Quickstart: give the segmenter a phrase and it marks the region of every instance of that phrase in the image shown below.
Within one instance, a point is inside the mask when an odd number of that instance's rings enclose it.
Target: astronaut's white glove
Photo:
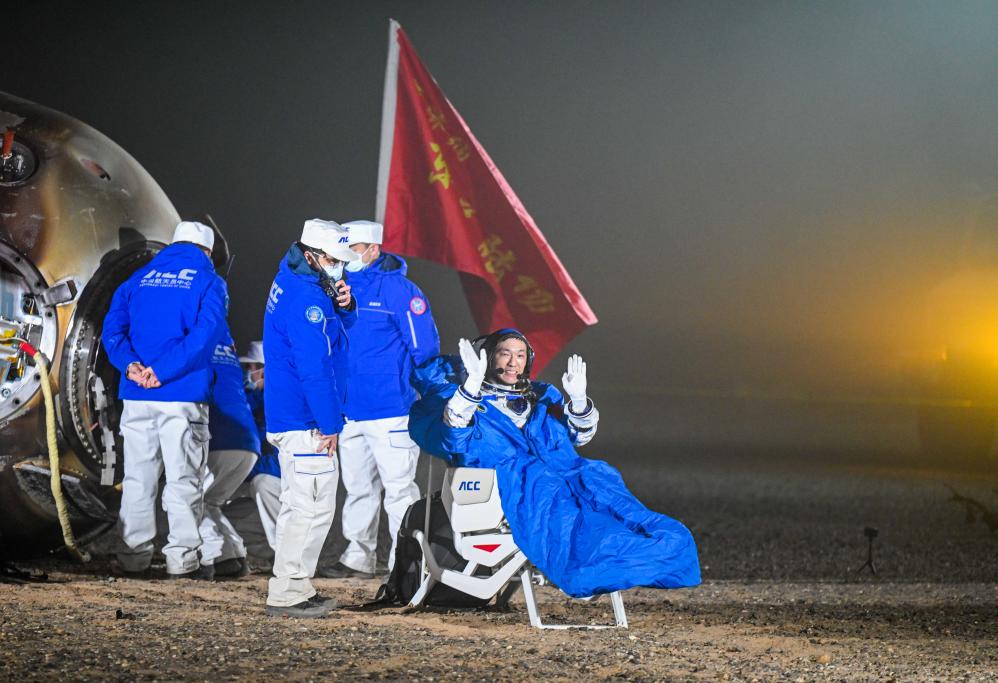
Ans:
[[[462,338],[459,342],[459,351],[463,364],[468,376],[463,386],[464,390],[472,397],[478,397],[484,380],[487,368],[487,357],[485,349],[481,350],[480,354],[476,354],[472,345],[468,340]]]
[[[586,391],[587,387],[586,364],[579,355],[574,354],[568,358],[567,370],[562,377],[562,384],[566,394],[571,402],[571,410],[580,415],[587,407],[587,396]]]

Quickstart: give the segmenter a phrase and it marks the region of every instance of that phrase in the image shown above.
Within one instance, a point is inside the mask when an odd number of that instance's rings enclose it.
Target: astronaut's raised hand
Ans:
[[[574,354],[567,360],[567,370],[562,377],[562,383],[565,393],[571,402],[571,410],[577,413],[581,413],[585,410],[587,403],[587,388],[586,365],[580,355]]]
[[[459,350],[461,359],[468,376],[463,385],[465,391],[474,397],[478,397],[487,369],[487,355],[485,349],[481,350],[479,354],[476,353],[470,341],[462,338],[459,342]]]

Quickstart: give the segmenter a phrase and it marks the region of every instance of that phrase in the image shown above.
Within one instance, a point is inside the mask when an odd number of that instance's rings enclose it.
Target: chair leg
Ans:
[[[420,545],[423,551],[423,579],[419,588],[413,596],[406,608],[410,610],[419,608],[423,606],[430,592],[439,580],[440,570],[436,563],[431,550],[425,539],[423,532],[418,530],[413,533],[413,536]]]
[[[420,544],[425,564],[426,571],[437,580],[439,580],[443,570],[437,565],[435,557],[429,544],[422,531],[413,531],[412,537]]]
[[[611,602],[617,627],[622,628],[628,628],[628,623],[621,594],[619,591],[615,591],[610,594]]]
[[[423,606],[430,592],[437,582],[432,575],[427,574],[421,584],[419,588],[413,596],[407,606],[408,608],[415,609]]]
[[[524,595],[528,611],[529,620],[532,627],[540,629],[544,628],[540,618],[535,596],[531,580],[531,573],[528,567],[520,573],[520,580]]]
[[[605,629],[614,627],[609,625],[565,625],[561,624],[549,625],[543,623],[540,616],[531,579],[531,573],[528,567],[520,573],[520,583],[523,589],[531,626],[540,629],[555,629],[560,630],[577,628],[582,629]],[[619,591],[614,591],[610,596],[615,618],[615,627],[619,628],[628,628],[627,620],[622,598]]]

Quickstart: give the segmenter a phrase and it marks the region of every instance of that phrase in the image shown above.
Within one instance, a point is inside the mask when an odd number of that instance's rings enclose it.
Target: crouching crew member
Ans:
[[[320,551],[334,516],[338,478],[336,457],[337,438],[343,427],[343,404],[347,380],[348,346],[343,324],[351,325],[357,318],[349,287],[342,281],[344,264],[357,259],[347,245],[346,233],[335,221],[306,220],[300,241],[292,245],[283,259],[268,296],[264,320],[263,346],[268,368],[264,390],[267,439],[278,448],[282,489],[273,574],[269,584],[266,614],[321,618],[333,607],[332,601],[318,597],[312,581]]]
[[[265,361],[262,342],[251,342],[249,351],[246,356],[239,357],[244,369],[244,383],[247,399],[262,440],[262,449],[261,456],[248,476],[253,495],[267,542],[273,552],[276,547],[276,522],[280,511],[281,473],[277,449],[265,439],[264,393],[265,373]]]
[[[169,525],[168,541],[163,550],[170,577],[211,578],[212,567],[202,569],[198,555],[202,542],[198,529],[203,514],[202,483],[209,441],[208,408],[213,373],[209,359],[225,328],[227,297],[225,283],[215,272],[210,257],[215,237],[210,227],[196,222],[180,222],[176,228],[172,242],[117,289],[103,324],[102,341],[111,361],[122,373],[119,395],[124,402],[120,425],[124,443],[124,477],[119,519],[124,546],[117,559],[125,572],[144,572],[150,565],[156,532],[155,507],[159,478],[165,469],[166,481],[162,498]]]
[[[254,465],[260,451],[260,438],[243,389],[243,374],[230,332],[226,329],[225,338],[216,346],[212,359],[214,378],[209,422],[211,435],[204,488],[205,513],[200,528],[203,543],[201,551],[201,565],[213,564],[215,577],[239,577],[248,573],[247,550],[239,533],[223,512],[222,507],[231,499]]]
[[[337,564],[321,572],[322,576],[374,578],[376,565],[376,551],[382,494],[392,542],[388,563],[389,571],[394,563],[396,537],[405,511],[420,495],[415,480],[419,449],[408,434],[408,412],[417,396],[409,381],[412,368],[439,354],[439,337],[427,300],[418,287],[406,278],[407,264],[399,256],[382,252],[383,225],[368,221],[355,221],[342,224],[348,230],[348,244],[361,258],[346,265],[353,296],[357,302],[359,314],[356,325],[350,329],[350,389],[345,407],[347,420],[339,440],[341,476],[347,494],[342,511],[342,530],[348,545]]]
[[[243,540],[251,567],[271,572],[276,544],[276,521],[280,510],[281,476],[277,450],[266,438],[263,392],[265,379],[263,347],[262,341],[252,341],[249,346],[247,353],[239,358],[243,373],[243,385],[245,397],[251,412],[261,446],[260,456],[231,500],[223,509],[224,514],[233,524]]]

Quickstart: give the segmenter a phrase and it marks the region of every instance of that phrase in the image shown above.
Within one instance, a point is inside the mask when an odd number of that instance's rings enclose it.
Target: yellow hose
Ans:
[[[46,432],[51,476],[50,483],[63,536],[65,546],[71,555],[81,562],[88,562],[90,558],[89,554],[80,550],[76,544],[70,522],[68,510],[64,498],[61,482],[61,474],[56,433],[56,424],[54,400],[48,372],[48,367],[43,355],[25,342],[21,347],[24,352],[31,354],[40,375],[41,384],[44,400],[46,420]]]

